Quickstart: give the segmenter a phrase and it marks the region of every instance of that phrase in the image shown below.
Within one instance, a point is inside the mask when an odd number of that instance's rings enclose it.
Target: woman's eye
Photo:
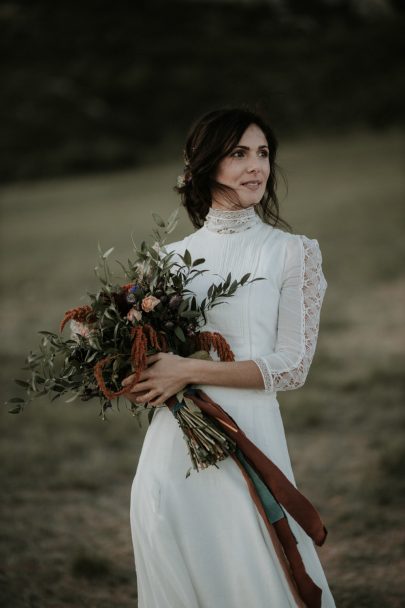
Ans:
[[[245,152],[241,150],[237,150],[231,154],[231,158],[232,157],[240,158],[242,156],[236,156],[239,155],[243,155],[244,153]],[[265,150],[263,150],[258,153],[263,157],[266,158],[268,157],[268,152]]]

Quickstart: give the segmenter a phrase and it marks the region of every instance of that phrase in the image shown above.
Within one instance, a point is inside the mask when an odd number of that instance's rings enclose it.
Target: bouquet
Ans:
[[[25,391],[24,397],[15,397],[9,400],[12,405],[9,413],[18,413],[37,396],[50,395],[52,401],[64,396],[66,401],[98,399],[101,405],[100,414],[103,419],[115,399],[119,410],[119,401],[139,380],[140,375],[147,365],[147,356],[160,351],[173,353],[187,357],[210,358],[211,347],[222,361],[233,361],[234,357],[229,345],[220,333],[203,331],[207,311],[235,294],[237,288],[262,278],[249,279],[250,272],[237,280],[228,275],[222,282],[210,286],[204,299],[198,304],[195,293],[188,288],[191,281],[209,270],[201,268],[205,258],[193,259],[187,249],[179,258],[181,262],[173,260],[174,253],[167,253],[164,248],[165,240],[177,225],[177,208],[165,222],[158,214],[152,214],[157,225],[152,234],[154,241],[152,246],[143,240],[139,248],[134,242],[135,257],[125,265],[117,260],[124,277],[118,284],[114,279],[108,261],[113,249],[103,252],[99,245],[100,264],[94,269],[101,285],[97,293],[89,293],[87,304],[67,310],[61,322],[59,334],[48,331],[40,331],[42,338],[37,351],[28,355],[25,369],[31,373],[28,380],[15,380]],[[203,413],[186,394],[184,389],[176,394],[176,403],[169,408],[177,419],[187,444],[192,464],[197,471],[225,458],[235,450],[235,443],[212,418]],[[149,424],[154,414],[154,406],[130,403],[130,412],[138,417],[147,408]],[[72,334],[66,339],[62,333],[68,322]],[[123,387],[122,380],[133,373],[131,384]]]

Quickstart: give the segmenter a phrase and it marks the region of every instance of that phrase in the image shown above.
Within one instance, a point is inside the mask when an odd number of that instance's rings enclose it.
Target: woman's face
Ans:
[[[262,130],[255,124],[251,124],[245,131],[235,148],[219,162],[215,178],[218,182],[234,189],[239,196],[242,209],[259,203],[265,193],[266,185],[270,173],[269,150],[268,143]],[[225,199],[221,193],[214,192],[212,198],[212,207],[228,210],[241,208]]]

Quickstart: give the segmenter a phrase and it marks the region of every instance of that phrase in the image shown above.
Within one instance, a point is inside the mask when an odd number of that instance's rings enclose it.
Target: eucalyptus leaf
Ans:
[[[151,423],[155,412],[155,408],[151,408],[149,412],[148,413],[148,420],[149,426]]]
[[[65,399],[65,403],[70,403],[74,401],[79,397],[80,393],[75,393],[73,396],[66,400]]]
[[[186,249],[184,253],[184,254],[183,258],[186,265],[189,266],[191,265],[192,261],[191,255],[188,249]]]
[[[182,342],[186,342],[186,339],[183,331],[181,327],[179,326],[175,326],[174,330],[175,334]]]
[[[166,224],[165,223],[161,217],[158,213],[152,213],[152,215],[155,221],[158,226],[164,228]]]
[[[25,388],[28,388],[30,386],[28,382],[19,379],[15,379],[14,382],[19,385]]]
[[[8,409],[8,413],[13,414],[17,414],[21,412],[23,408],[21,407],[23,406],[17,406],[10,409]]]
[[[109,255],[113,252],[115,248],[113,247],[111,247],[111,248],[107,250],[107,251],[102,254],[102,258],[103,260],[107,259]]]
[[[166,232],[167,234],[171,232],[175,227],[178,221],[178,218],[179,208],[176,208],[170,215],[167,221],[166,226]]]
[[[193,268],[194,267],[201,264],[205,262],[205,258],[199,258],[195,260],[192,264]]]

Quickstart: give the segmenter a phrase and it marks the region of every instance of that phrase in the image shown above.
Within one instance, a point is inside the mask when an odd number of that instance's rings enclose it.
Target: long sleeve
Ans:
[[[293,235],[297,238],[288,239],[279,304],[276,342],[274,352],[253,359],[258,366],[262,374],[266,392],[294,390],[300,387],[304,384],[315,352],[319,329],[320,312],[327,284],[322,269],[322,257],[318,242],[303,235]]]

